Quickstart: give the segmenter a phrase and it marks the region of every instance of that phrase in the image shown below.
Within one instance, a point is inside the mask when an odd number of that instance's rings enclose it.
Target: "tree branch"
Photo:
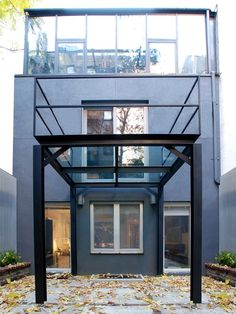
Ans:
[[[24,49],[23,48],[17,49],[10,48],[6,47],[0,45],[0,49],[2,49],[12,52],[23,51]]]
[[[16,13],[21,14],[21,13],[15,6],[11,0],[8,0],[12,6]]]

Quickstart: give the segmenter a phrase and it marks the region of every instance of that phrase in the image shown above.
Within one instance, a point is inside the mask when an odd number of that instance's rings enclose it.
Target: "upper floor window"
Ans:
[[[76,74],[85,73],[89,74],[104,73],[139,73],[148,72],[156,74],[199,74],[208,72],[207,47],[207,42],[214,45],[212,40],[213,36],[206,31],[206,16],[202,14],[145,14],[141,15],[103,15],[65,16],[41,17],[28,17],[28,23],[27,36],[28,40],[25,57],[25,73],[30,74],[46,73],[65,74]]]
[[[142,107],[119,107],[111,108],[97,108],[84,110],[84,125],[83,132],[87,134],[141,134],[146,132],[146,108]],[[106,167],[106,166],[110,167],[115,165],[115,153],[113,147],[89,147],[84,150],[84,165],[89,166]],[[120,146],[118,153],[118,165],[120,166],[145,165],[145,151],[143,146]],[[86,175],[86,180],[106,180],[110,181],[114,179],[114,175],[111,173],[107,173],[90,173]],[[133,174],[127,173],[120,173],[119,178],[124,180],[128,178],[132,180],[143,179],[145,174],[141,173],[137,173]]]

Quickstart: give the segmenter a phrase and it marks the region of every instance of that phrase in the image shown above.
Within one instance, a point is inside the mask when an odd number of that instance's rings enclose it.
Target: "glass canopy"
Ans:
[[[77,187],[92,186],[127,186],[140,185],[157,187],[162,181],[165,176],[173,171],[174,164],[180,166],[187,160],[190,150],[188,145],[177,146],[170,146],[166,145],[160,146],[121,146],[114,145],[110,146],[84,146],[78,147],[74,146],[67,148],[67,146],[61,147],[49,147],[47,150],[49,159],[51,155],[51,164],[55,166],[61,173],[70,180],[72,185]]]

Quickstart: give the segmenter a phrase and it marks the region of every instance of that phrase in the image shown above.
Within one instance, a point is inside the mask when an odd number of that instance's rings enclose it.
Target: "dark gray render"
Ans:
[[[14,145],[14,175],[18,181],[18,193],[17,246],[23,260],[34,261],[33,220],[33,145],[39,144],[33,135],[62,135],[60,125],[66,135],[79,135],[85,133],[85,111],[92,106],[102,109],[118,108],[125,104],[129,107],[145,107],[145,134],[165,135],[174,134],[197,135],[197,143],[202,144],[202,172],[198,174],[202,179],[202,263],[211,262],[219,249],[219,140],[218,75],[215,75],[216,70],[213,66],[215,54],[214,14],[210,19],[208,9],[196,12],[206,17],[208,34],[207,47],[208,56],[207,69],[199,73],[172,74],[148,73],[119,73],[91,74],[91,69],[86,74],[30,73],[26,72],[22,75],[16,75],[15,80]],[[127,273],[158,274],[158,261],[163,261],[163,256],[158,255],[157,245],[163,240],[163,235],[158,228],[159,213],[163,210],[162,203],[158,198],[158,183],[161,179],[161,173],[148,173],[148,184],[136,188],[131,184],[127,187],[117,184],[103,188],[93,185],[89,188],[88,180],[82,181],[82,174],[78,173],[71,176],[76,183],[78,200],[77,205],[76,237],[78,258],[77,269],[78,274],[107,273]],[[92,248],[93,234],[91,230],[92,208],[101,204],[113,204],[120,211],[121,204],[134,203],[143,204],[142,250],[134,252],[109,252]],[[190,186],[190,167],[186,162],[164,186],[164,203],[187,204],[191,201]],[[53,203],[70,204],[70,187],[49,164],[45,169],[45,201],[49,207]],[[163,154],[158,146],[147,146],[144,155],[150,166],[163,162]],[[75,148],[72,155],[77,158],[77,167],[83,166],[83,151],[78,152]],[[140,177],[134,176],[132,182],[140,182]],[[178,114],[184,104],[188,106]],[[56,106],[49,111],[46,106]],[[38,111],[34,112],[35,106],[39,106]],[[144,182],[146,178],[144,174],[141,178]]]
[[[81,274],[101,272],[117,272],[132,271],[148,274],[155,274],[157,261],[156,249],[157,233],[156,227],[157,211],[157,205],[150,205],[150,192],[145,189],[137,190],[115,189],[86,190],[84,197],[85,201],[83,205],[78,206],[78,266],[78,270]],[[136,100],[144,99],[148,101],[150,107],[158,102],[164,103],[173,99],[177,99],[176,103],[183,103],[190,85],[187,79],[154,77],[148,78],[139,77],[135,78],[130,77],[122,78],[95,78],[54,79],[46,80],[45,89],[48,89],[47,95],[52,103],[66,104],[69,98],[70,104],[79,104],[84,100],[111,100],[128,99]],[[15,80],[15,122],[14,145],[14,174],[18,179],[18,249],[25,260],[33,260],[33,198],[33,177],[32,172],[33,168],[32,147],[37,143],[33,135],[34,78],[17,76]],[[143,230],[144,254],[140,255],[94,255],[90,253],[90,220],[89,201],[111,201],[140,201],[144,203],[144,226]],[[212,76],[204,76],[200,78],[201,94],[201,135],[197,142],[202,144],[203,168],[202,172],[203,196],[203,262],[210,261],[218,251],[218,234],[219,212],[218,185],[215,181],[215,174],[214,163],[215,159],[213,143],[212,102]],[[188,165],[184,165],[166,185],[164,191],[164,201],[190,201],[190,171]],[[69,202],[70,198],[69,188],[51,167],[47,165],[46,170],[45,190],[47,202]],[[78,122],[72,124],[81,132],[81,120],[73,115],[66,122],[63,115],[63,125],[69,124],[73,117]],[[149,114],[150,133],[154,133],[155,129],[161,121],[154,122],[155,116]],[[77,109],[77,116],[81,116],[81,110]],[[62,122],[62,117],[57,113],[58,119]],[[194,78],[190,78],[191,84]]]
[[[235,222],[236,211],[235,207],[236,201],[236,168],[235,168],[226,173],[221,177],[220,194],[220,226],[219,224],[220,232],[220,251],[230,251],[235,252],[236,250]]]
[[[16,196],[17,189],[17,185],[16,178],[8,173],[1,169],[0,170],[0,252],[11,250],[17,250],[17,236],[16,232],[17,228],[17,194]]]

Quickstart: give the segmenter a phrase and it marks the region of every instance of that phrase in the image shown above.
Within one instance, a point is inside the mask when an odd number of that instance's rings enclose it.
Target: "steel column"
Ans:
[[[71,188],[71,198],[70,196],[71,204],[70,214],[71,224],[71,271],[72,275],[77,275],[77,205],[76,188],[72,187]]]
[[[35,273],[35,287],[36,303],[44,303],[47,299],[46,273],[45,243],[45,220],[44,197],[44,168],[43,164],[44,160],[43,148],[39,145],[34,145],[33,150],[33,189],[34,211],[34,251]]]
[[[191,301],[195,303],[201,303],[202,299],[201,293],[202,269],[202,159],[201,144],[192,144],[192,155],[191,178],[191,275],[190,282],[191,280],[190,297]]]
[[[163,274],[163,230],[164,216],[163,203],[164,205],[163,198],[163,187],[159,187],[158,189],[158,193],[157,210],[157,231],[158,229],[157,236],[157,275],[159,275]]]

